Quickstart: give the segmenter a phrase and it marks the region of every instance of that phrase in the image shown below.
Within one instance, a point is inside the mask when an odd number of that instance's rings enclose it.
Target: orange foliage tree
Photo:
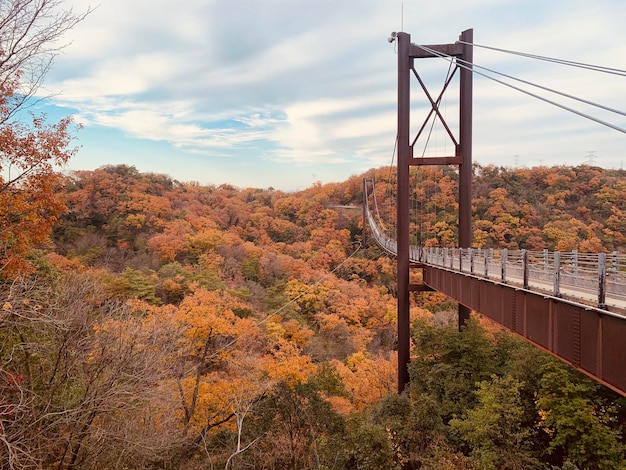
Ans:
[[[29,125],[10,119],[21,97],[17,95],[18,84],[17,80],[6,80],[0,87],[0,271],[3,275],[12,274],[28,269],[30,264],[27,259],[31,250],[47,240],[53,225],[66,208],[58,190],[60,178],[55,169],[65,164],[76,153],[76,148],[70,148],[71,139],[72,118],[65,118],[56,124],[48,125],[42,117],[33,117]]]

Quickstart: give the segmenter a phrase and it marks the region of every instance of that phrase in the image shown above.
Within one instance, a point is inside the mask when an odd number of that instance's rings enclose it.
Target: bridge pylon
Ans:
[[[409,383],[410,342],[409,291],[421,289],[410,284],[409,235],[409,175],[411,166],[428,165],[459,165],[459,196],[458,239],[460,248],[470,248],[472,239],[471,217],[472,145],[472,98],[473,30],[469,29],[461,33],[458,41],[454,43],[422,46],[411,43],[411,35],[405,32],[393,33],[390,39],[397,43],[398,66],[397,139],[397,282],[398,304],[398,392],[402,393]],[[455,154],[451,156],[416,158],[413,152],[415,144],[426,127],[428,120],[432,117],[440,120],[454,145]],[[453,72],[448,76],[441,92],[435,100],[429,92],[415,67],[415,59],[445,57],[455,64]],[[431,105],[431,109],[416,136],[412,139],[410,133],[410,104],[411,74],[416,78]],[[439,108],[443,96],[457,71],[459,72],[459,127],[456,134],[452,132]],[[459,303],[459,329],[469,317],[470,310]]]

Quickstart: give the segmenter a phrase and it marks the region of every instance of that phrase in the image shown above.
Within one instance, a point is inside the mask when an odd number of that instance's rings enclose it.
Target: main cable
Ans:
[[[473,68],[461,63],[456,62],[458,66],[470,71],[475,74],[479,75],[508,87],[532,97],[540,100],[557,107],[605,126],[626,134],[626,129],[620,127],[564,105],[513,85],[478,71]],[[454,61],[456,58],[452,56],[438,52],[426,46],[421,45],[417,45],[417,47],[437,57],[450,61]]]
[[[594,107],[625,116],[626,116],[626,112],[578,97],[547,87],[522,79],[475,64],[469,62],[462,59],[456,58],[456,63],[461,63],[493,73],[525,84],[531,86],[568,98]]]
[[[584,63],[554,58],[532,54],[508,50],[484,45],[470,43],[465,41],[457,41],[461,44],[474,46],[480,48],[516,55],[528,58],[546,61],[562,65],[566,65],[604,73],[607,73],[622,76],[626,76],[626,70],[602,66],[593,65]]]

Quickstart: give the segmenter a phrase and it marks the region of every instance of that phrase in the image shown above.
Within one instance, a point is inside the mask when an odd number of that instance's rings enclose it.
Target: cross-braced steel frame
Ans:
[[[397,184],[397,259],[398,325],[398,390],[400,394],[409,383],[410,342],[409,291],[423,290],[423,286],[410,284],[409,267],[409,175],[411,166],[422,165],[459,165],[459,200],[458,233],[459,245],[462,249],[471,247],[471,193],[472,169],[472,98],[473,30],[469,29],[460,34],[459,41],[451,44],[420,46],[411,43],[411,36],[403,32],[391,35],[397,42],[398,64],[398,83],[397,128],[398,150]],[[413,152],[414,146],[431,117],[441,121],[455,147],[455,156],[415,158]],[[436,57],[445,56],[456,59],[454,72],[447,79],[441,92],[437,98],[433,99],[414,66],[414,59]],[[430,103],[431,110],[414,139],[410,135],[410,94],[411,74],[417,79]],[[454,134],[439,109],[441,99],[457,69],[459,73],[459,107],[460,111],[458,135]],[[470,310],[459,303],[459,328],[469,316]]]

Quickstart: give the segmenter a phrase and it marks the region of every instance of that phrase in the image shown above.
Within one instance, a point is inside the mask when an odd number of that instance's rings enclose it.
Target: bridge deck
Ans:
[[[621,394],[626,396],[626,369],[623,365],[626,352],[626,269],[623,257],[617,257],[606,263],[605,255],[595,255],[596,262],[588,255],[552,253],[545,252],[535,253],[461,249],[426,249],[412,245],[409,249],[409,260],[422,268],[425,285],[449,296],[465,306],[485,315],[537,346],[543,349]],[[366,204],[365,213],[373,238],[380,247],[391,256],[397,256],[397,242],[383,231]]]

